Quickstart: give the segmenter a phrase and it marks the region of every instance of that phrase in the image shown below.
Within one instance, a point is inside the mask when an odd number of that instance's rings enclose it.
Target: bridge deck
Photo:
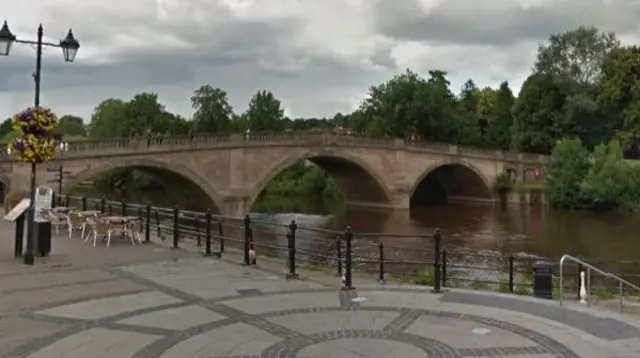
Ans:
[[[25,267],[10,257],[11,225],[0,224],[4,236],[0,280],[0,357],[315,357],[404,357],[490,357],[549,358],[553,357],[618,358],[640,357],[640,320],[578,307],[559,307],[556,303],[529,298],[456,290],[437,295],[424,288],[405,286],[380,286],[357,279],[357,290],[344,292],[312,280],[287,280],[272,272],[207,258],[182,250],[171,250],[161,243],[132,247],[126,243],[119,243],[110,248],[85,246],[78,238],[55,237],[52,257],[34,267]]]

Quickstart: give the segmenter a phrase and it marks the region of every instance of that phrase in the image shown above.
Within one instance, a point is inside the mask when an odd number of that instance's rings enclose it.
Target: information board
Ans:
[[[30,199],[26,198],[24,199],[23,199],[7,213],[4,217],[4,219],[13,222],[19,218],[17,217],[19,217],[26,212],[30,205]]]
[[[53,190],[50,188],[45,186],[41,186],[36,189],[35,206],[36,218],[42,218],[44,212],[52,208],[52,204]]]

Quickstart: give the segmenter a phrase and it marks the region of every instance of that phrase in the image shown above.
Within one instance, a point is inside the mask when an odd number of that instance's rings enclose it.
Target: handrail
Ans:
[[[560,258],[559,277],[559,302],[561,306],[563,303],[563,265],[566,259],[574,262],[587,268],[586,279],[586,290],[587,294],[585,298],[588,303],[588,298],[590,290],[590,271],[592,270],[604,276],[618,281],[619,287],[619,305],[620,313],[623,313],[623,285],[625,285],[640,292],[640,287],[637,286],[624,279],[609,272],[604,271],[584,261],[566,254]]]

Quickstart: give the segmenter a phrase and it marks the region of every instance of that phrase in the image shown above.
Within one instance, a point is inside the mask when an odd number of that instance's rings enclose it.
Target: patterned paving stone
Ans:
[[[341,306],[339,295],[333,290],[328,292],[294,293],[265,296],[236,299],[221,302],[228,306],[241,311],[251,314],[258,314],[270,312],[301,308],[315,307],[324,308],[324,307],[337,308]]]
[[[382,330],[390,323],[400,315],[396,312],[374,311],[335,311],[333,312],[327,312],[303,313],[272,317],[267,319],[276,324],[284,326],[292,330],[305,334],[312,334],[331,331],[348,330]]]
[[[430,358],[426,352],[417,347],[401,342],[376,339],[357,338],[355,339],[343,339],[324,342],[302,348],[296,355],[296,358],[336,358],[334,357],[347,358],[378,357],[401,358],[411,357],[414,358]]]
[[[159,292],[145,292],[109,298],[97,299],[66,305],[36,312],[39,314],[60,317],[84,319],[99,319],[123,313],[164,305],[179,303],[180,300]]]
[[[109,330],[98,328],[93,328],[64,338],[29,356],[29,358],[51,358],[55,357],[74,358],[101,358],[130,357],[138,350],[151,343],[159,337],[137,333]]]
[[[226,317],[199,306],[192,305],[192,306],[173,308],[140,315],[118,321],[116,323],[138,326],[143,326],[176,330],[182,330],[207,323],[225,319]]]
[[[536,343],[520,335],[505,330],[475,322],[462,319],[457,319],[435,316],[420,316],[417,320],[406,329],[405,332],[424,337],[435,339],[457,348],[485,348],[505,346],[510,347],[521,347],[536,346]]]
[[[222,356],[232,356],[258,355],[269,346],[281,341],[280,338],[250,325],[243,323],[237,323],[219,328],[197,335],[175,345],[161,355],[162,358],[202,358]]]

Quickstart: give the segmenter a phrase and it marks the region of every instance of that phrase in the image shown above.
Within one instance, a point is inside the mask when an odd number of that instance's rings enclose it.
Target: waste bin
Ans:
[[[553,277],[551,267],[548,262],[544,261],[538,261],[533,264],[533,296],[539,298],[552,299]]]
[[[44,219],[35,219],[36,231],[35,233],[37,238],[37,252],[43,257],[47,256],[51,251],[51,221]]]

